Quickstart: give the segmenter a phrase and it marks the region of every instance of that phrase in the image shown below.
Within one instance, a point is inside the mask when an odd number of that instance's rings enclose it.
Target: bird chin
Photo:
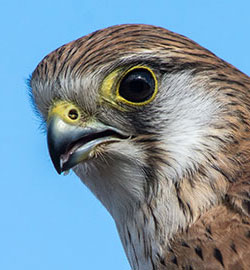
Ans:
[[[140,201],[144,198],[143,192],[145,183],[145,177],[142,164],[139,162],[138,154],[130,141],[123,140],[125,141],[111,143],[104,145],[102,145],[96,149],[95,156],[87,161],[81,162],[72,168],[75,173],[82,181],[96,196],[102,203],[110,213],[115,220],[119,220],[120,216],[126,213],[126,209],[130,209],[130,207]]]

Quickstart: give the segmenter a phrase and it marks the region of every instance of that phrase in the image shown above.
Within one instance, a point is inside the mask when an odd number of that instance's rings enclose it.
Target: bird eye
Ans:
[[[143,105],[147,103],[152,100],[156,93],[157,87],[156,79],[155,76],[151,70],[147,68],[141,67],[137,67],[129,70],[121,80],[119,85],[118,86],[118,93],[121,100],[130,103],[135,103],[138,105]]]
[[[71,109],[68,113],[68,117],[72,120],[76,120],[78,117],[79,116],[77,110],[75,109]]]

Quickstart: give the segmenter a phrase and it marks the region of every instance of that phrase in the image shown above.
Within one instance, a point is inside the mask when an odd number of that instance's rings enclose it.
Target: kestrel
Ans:
[[[131,24],[115,26],[100,30],[69,43],[52,52],[42,60],[33,73],[30,81],[32,98],[37,109],[46,123],[48,146],[53,164],[58,173],[72,169],[97,197],[111,214],[116,224],[127,257],[133,270],[167,270],[171,269],[194,270],[233,270],[250,270],[250,78],[212,53],[186,37],[156,26]]]

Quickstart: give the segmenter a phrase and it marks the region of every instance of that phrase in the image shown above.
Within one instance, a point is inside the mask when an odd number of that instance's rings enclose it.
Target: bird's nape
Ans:
[[[156,26],[131,24],[132,25],[119,25],[100,30],[65,45],[52,52],[41,61],[33,73],[30,83],[35,106],[47,123],[48,137],[48,145],[51,157],[57,171],[72,169],[104,205],[114,219],[126,254],[133,270],[201,269],[208,270],[226,269],[230,270],[250,268],[250,85],[249,77],[188,38]]]

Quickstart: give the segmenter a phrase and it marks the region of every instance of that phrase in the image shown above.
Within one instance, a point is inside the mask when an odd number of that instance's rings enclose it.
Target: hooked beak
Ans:
[[[66,122],[57,114],[53,114],[49,119],[48,124],[47,136],[47,140],[50,156],[54,166],[56,170],[59,174],[70,169],[75,166],[79,163],[90,159],[94,157],[94,151],[97,146],[101,144],[119,141],[130,137],[119,130],[113,127],[108,126],[98,121],[93,120],[86,123],[85,127],[80,126],[71,124]]]

